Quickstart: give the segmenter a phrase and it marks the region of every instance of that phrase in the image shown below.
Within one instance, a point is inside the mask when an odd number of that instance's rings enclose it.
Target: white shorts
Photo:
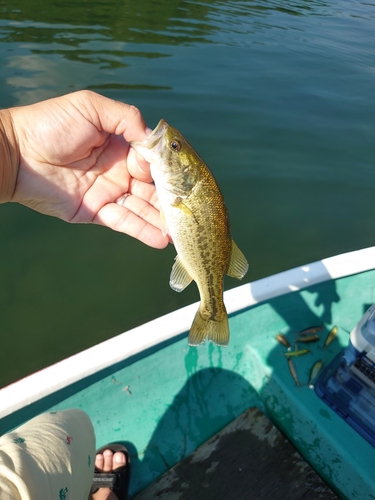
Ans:
[[[0,437],[0,500],[88,500],[94,472],[95,450],[95,437],[93,427],[87,414],[77,408],[63,411],[52,412],[40,415],[15,430]]]

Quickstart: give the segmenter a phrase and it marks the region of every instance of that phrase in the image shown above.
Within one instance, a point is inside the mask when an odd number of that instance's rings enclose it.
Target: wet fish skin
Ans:
[[[160,120],[158,125],[145,141],[130,143],[150,164],[152,174],[161,207],[161,223],[164,234],[170,234],[175,246],[177,254],[170,278],[170,287],[176,291],[181,292],[194,280],[197,284],[200,294],[201,302],[192,324],[188,339],[189,345],[197,346],[208,339],[221,346],[228,346],[229,338],[228,318],[223,299],[223,278],[225,274],[242,280],[248,269],[247,260],[232,239],[230,233],[228,212],[219,188],[212,174],[204,162],[178,130],[172,127],[164,120]]]
[[[324,347],[326,347],[336,338],[338,331],[338,327],[335,325],[331,330],[328,335],[324,343]]]

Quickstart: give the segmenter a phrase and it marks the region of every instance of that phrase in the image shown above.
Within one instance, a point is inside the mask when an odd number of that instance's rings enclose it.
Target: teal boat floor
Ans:
[[[284,295],[230,316],[231,341],[228,348],[220,348],[210,343],[194,348],[187,346],[186,335],[160,349],[96,375],[24,409],[0,421],[1,433],[41,412],[72,407],[81,408],[90,415],[95,429],[98,447],[108,442],[120,441],[125,442],[130,451],[133,469],[130,491],[132,496],[146,487],[171,467],[182,460],[247,409],[255,406],[261,409],[295,446],[302,455],[341,498],[366,500],[375,498],[375,479],[372,465],[375,461],[375,450],[316,396],[313,390],[307,386],[310,370],[315,360],[322,359],[326,365],[348,344],[350,331],[370,304],[375,302],[375,270],[315,285],[303,290]],[[286,348],[275,340],[275,335],[282,331],[292,343],[296,332],[310,326],[322,324],[326,325],[319,342],[310,346],[312,352],[295,360],[295,365],[302,387],[297,387],[290,374],[284,353]],[[324,339],[333,324],[339,327],[338,336],[328,348],[323,348]]]

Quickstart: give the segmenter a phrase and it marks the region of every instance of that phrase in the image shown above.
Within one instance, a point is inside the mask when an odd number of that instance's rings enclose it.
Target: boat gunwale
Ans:
[[[77,382],[108,368],[113,365],[122,362],[154,347],[177,338],[188,331],[199,303],[196,302],[150,321],[71,356],[0,389],[0,418],[4,418],[14,412],[19,410]],[[224,292],[224,298],[228,312],[232,314],[278,296],[295,291],[299,291],[316,284],[375,269],[375,246],[341,254],[297,267],[245,284]]]

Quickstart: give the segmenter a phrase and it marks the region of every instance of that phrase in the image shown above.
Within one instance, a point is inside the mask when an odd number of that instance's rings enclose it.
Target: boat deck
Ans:
[[[258,408],[250,408],[190,455],[172,468],[146,489],[136,496],[134,500],[153,500],[157,498],[168,500],[212,500],[252,499],[295,500],[333,500],[338,498],[301,456],[293,446]]]
[[[46,389],[51,382],[50,372],[37,374],[4,392],[0,402],[11,409],[0,421],[0,435],[42,412],[74,407],[86,411],[92,420],[97,438],[97,447],[113,442],[124,442],[129,450],[132,462],[131,499],[152,486],[162,488],[153,498],[185,498],[214,498],[286,499],[334,498],[300,457],[304,458],[339,497],[346,500],[375,500],[375,449],[316,395],[310,383],[311,369],[318,360],[326,366],[349,344],[349,333],[370,305],[375,303],[375,269],[332,280],[323,281],[289,293],[295,285],[285,286],[277,296],[254,305],[242,306],[230,315],[231,341],[226,350],[207,342],[197,348],[188,347],[184,320],[189,326],[196,306],[185,308],[88,350],[83,356],[77,355],[52,368],[56,380],[67,379],[82,366],[86,369],[94,355],[102,362],[109,356],[111,362],[105,367],[45,395],[38,389],[39,399],[25,403],[18,408],[12,408],[10,397],[28,395],[38,383]],[[308,355],[292,358],[300,385],[291,376],[286,358],[287,348],[276,341],[275,336],[282,332],[293,346],[299,331],[314,325],[324,325],[317,342],[310,344]],[[257,418],[241,429],[230,423],[256,407],[282,432],[271,447],[268,438],[254,436]],[[169,338],[140,351],[133,351],[133,340],[171,331],[179,331]],[[326,347],[324,341],[334,325],[338,326],[337,338]],[[241,297],[257,289],[250,284],[241,289],[241,295],[232,295],[242,304]],[[269,436],[278,434],[268,421],[261,426]],[[304,279],[310,284],[310,265],[300,268]],[[196,449],[206,457],[197,466]],[[168,490],[159,479],[169,481]],[[122,359],[114,362],[113,354]],[[215,447],[211,454],[210,443]]]

